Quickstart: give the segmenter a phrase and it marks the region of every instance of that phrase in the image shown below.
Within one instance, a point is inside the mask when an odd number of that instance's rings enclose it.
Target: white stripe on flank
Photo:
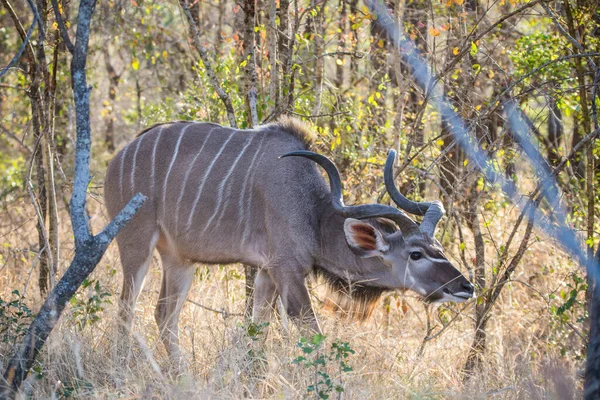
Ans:
[[[256,168],[254,168],[254,163],[257,159],[259,154],[260,154],[264,139],[267,136],[264,133],[259,146],[256,153],[248,170],[248,174],[244,182],[242,190],[240,192],[240,199],[239,203],[240,215],[240,221],[242,216],[248,216],[245,220],[244,231],[242,237],[241,246],[245,243],[248,231],[250,224],[249,225],[250,220],[249,215],[251,209],[252,195],[252,190],[253,185],[254,177],[256,173]],[[247,180],[250,175],[250,193],[247,197],[245,194]],[[245,212],[241,211],[243,206],[245,206],[246,210]]]
[[[243,215],[244,202],[245,196],[245,192],[249,176],[252,174],[254,164],[261,150],[263,143],[266,134],[262,134],[261,141],[260,139],[259,145],[254,155],[250,165],[248,168],[246,177],[245,178],[242,187],[240,191],[240,196],[238,205],[239,217],[238,219],[241,223]]]
[[[166,213],[166,196],[168,181],[169,176],[178,154],[179,147],[183,137],[188,127],[194,124],[189,123],[184,126],[179,135],[175,148],[174,153],[164,179],[162,199],[163,217]]]
[[[153,197],[155,195],[154,191],[155,183],[155,166],[156,152],[158,143],[160,140],[165,125],[161,125],[154,143],[153,152],[152,150],[151,169],[151,178],[150,176],[151,184],[150,193]]]
[[[136,164],[137,154],[144,136],[143,134],[142,136],[137,139],[137,144],[134,153],[133,157],[132,166],[130,177],[130,185],[132,193],[134,192],[135,184],[135,176]]]
[[[209,140],[212,133],[214,129],[222,128],[219,125],[218,127],[214,127],[210,129],[200,149],[191,162],[189,167],[185,174],[182,186],[181,187],[179,196],[174,210],[175,214],[175,232],[178,232],[178,225],[179,209],[182,198],[184,194],[187,181],[196,162],[198,158],[202,152],[205,146]]]
[[[211,163],[206,170],[201,180],[201,183],[196,196],[193,206],[189,215],[188,220],[186,226],[186,232],[188,232],[191,226],[196,207],[199,201],[207,178],[216,162],[229,142],[235,135],[235,131],[230,133],[228,139],[224,143],[219,151],[215,156]]]
[[[216,206],[213,214],[207,222],[204,229],[202,233],[204,233],[210,225],[213,220],[216,216],[219,211],[220,206],[223,198],[223,191],[226,184],[228,180],[232,174],[237,164],[241,158],[252,141],[253,137],[249,140],[246,139],[247,142],[242,149],[231,166],[228,172],[223,179],[218,189],[218,198]],[[223,215],[223,212],[222,212],[216,224],[218,226]],[[226,207],[227,201],[223,207],[223,211]]]
[[[126,154],[130,145],[129,143],[122,151],[121,154],[120,166],[119,187],[121,204],[124,200],[123,187],[124,163],[124,162]]]

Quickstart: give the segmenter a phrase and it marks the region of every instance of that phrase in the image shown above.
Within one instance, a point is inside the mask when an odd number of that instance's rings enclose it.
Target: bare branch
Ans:
[[[230,97],[221,86],[212,67],[212,63],[205,48],[202,44],[200,38],[200,33],[191,13],[187,0],[183,0],[180,2],[188,20],[194,45],[200,56],[208,75],[210,81],[213,87],[216,91],[224,105],[227,112],[230,125],[234,128],[237,128],[237,126],[234,109]]]
[[[69,52],[72,54],[74,53],[74,48],[73,44],[70,39],[68,32],[63,19],[60,13],[60,8],[57,0],[52,0],[52,5],[54,12],[55,18],[57,22],[62,38]]]
[[[12,7],[7,0],[1,0],[13,20],[15,26],[22,38],[23,42],[16,54],[8,64],[0,70],[0,77],[6,74],[10,68],[12,68],[17,62],[27,47],[29,57],[35,60],[33,49],[29,41],[36,25],[39,20],[39,15],[35,6],[30,0],[28,0],[34,14],[34,19],[26,35],[22,26]],[[43,31],[39,32],[43,35]],[[38,25],[41,29],[41,24]]]

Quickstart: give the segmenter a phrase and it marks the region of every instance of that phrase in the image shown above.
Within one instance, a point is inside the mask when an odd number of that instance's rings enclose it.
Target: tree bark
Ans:
[[[257,99],[257,88],[256,90],[257,81],[255,53],[255,38],[256,0],[244,0],[242,7],[244,14],[244,60],[246,63],[245,75],[246,97],[246,107],[247,115],[246,122],[247,126],[254,128],[258,126]],[[246,287],[246,316],[251,315],[253,307],[254,291],[254,283],[257,271],[256,268],[250,265],[244,265],[244,271]]]
[[[75,256],[68,270],[50,293],[28,330],[23,340],[16,348],[15,353],[9,362],[0,384],[0,397],[10,399],[15,397],[46,340],[60,317],[68,301],[75,293],[83,281],[93,270],[102,257],[108,245],[128,221],[132,218],[146,199],[140,194],[136,195],[111,223],[97,237],[91,234],[85,207],[87,190],[90,179],[89,169],[91,142],[91,131],[89,113],[89,93],[91,89],[87,87],[86,68],[90,24],[95,5],[95,0],[81,0],[79,10],[76,37],[71,64],[71,79],[75,102],[77,136],[74,183],[71,201],[71,218],[75,242]],[[68,35],[64,30],[63,36]]]
[[[105,122],[105,128],[104,143],[107,150],[112,154],[115,150],[115,145],[114,128],[115,116],[113,112],[114,106],[115,108],[116,94],[120,82],[121,74],[117,73],[112,64],[108,47],[103,47],[103,56],[109,84],[108,91],[108,104],[106,107],[106,114],[104,118]]]

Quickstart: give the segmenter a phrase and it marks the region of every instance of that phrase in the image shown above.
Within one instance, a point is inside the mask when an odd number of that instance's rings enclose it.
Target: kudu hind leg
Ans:
[[[174,362],[178,363],[181,358],[181,354],[179,344],[179,332],[178,328],[179,316],[188,294],[193,278],[195,270],[195,265],[180,261],[172,255],[161,252],[161,256],[163,267],[163,275],[161,289],[155,313],[156,322],[159,328],[161,338],[167,351]]]
[[[158,238],[158,232],[152,232],[151,230],[142,235],[129,233],[125,230],[122,236],[117,238],[123,272],[123,284],[120,299],[119,315],[120,329],[123,335],[130,332],[135,312],[135,308],[136,302],[143,287],[144,281],[152,261],[152,254]]]

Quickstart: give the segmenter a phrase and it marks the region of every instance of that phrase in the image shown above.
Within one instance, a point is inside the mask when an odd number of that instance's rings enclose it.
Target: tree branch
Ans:
[[[75,256],[66,272],[48,296],[36,317],[28,329],[25,337],[17,347],[15,353],[9,362],[0,385],[0,398],[14,398],[48,337],[58,321],[68,302],[99,262],[111,241],[143,205],[145,198],[142,194],[135,195],[113,221],[97,236],[92,236],[88,223],[88,216],[85,209],[87,188],[89,181],[89,169],[91,138],[91,132],[89,114],[89,94],[91,89],[87,87],[86,76],[86,66],[90,25],[95,6],[95,0],[81,0],[79,8],[76,38],[71,65],[72,85],[76,110],[76,128],[77,133],[75,173],[71,206],[71,217],[75,239]]]
[[[0,77],[6,74],[10,68],[12,68],[17,62],[27,47],[29,57],[33,60],[35,59],[33,48],[30,43],[30,39],[35,27],[39,20],[39,15],[35,6],[30,0],[29,3],[34,15],[34,19],[26,35],[21,23],[12,7],[7,0],[1,0],[3,4],[8,11],[12,19],[17,30],[23,41],[21,46],[13,58],[8,64],[0,70]],[[40,31],[42,37],[44,35],[43,30]],[[40,30],[42,25],[39,24]]]
[[[234,109],[229,95],[224,91],[219,82],[213,69],[211,61],[206,50],[202,44],[200,38],[200,33],[191,13],[188,2],[187,0],[181,0],[180,2],[189,22],[193,41],[195,47],[198,52],[206,70],[210,81],[224,105],[227,112],[230,125],[234,128],[237,128],[237,126]]]
[[[69,52],[72,54],[74,53],[74,48],[73,44],[70,39],[68,32],[63,19],[60,13],[60,9],[58,5],[58,0],[52,0],[52,4],[54,12],[55,18],[57,22],[62,38]]]

